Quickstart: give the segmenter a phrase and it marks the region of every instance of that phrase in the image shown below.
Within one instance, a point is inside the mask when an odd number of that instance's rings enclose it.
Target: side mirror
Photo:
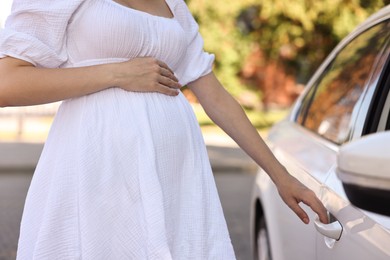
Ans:
[[[351,203],[360,208],[377,213],[390,216],[390,132],[380,132],[363,137],[356,141],[343,145],[340,150],[338,157],[337,174],[339,178],[342,182],[347,196]]]

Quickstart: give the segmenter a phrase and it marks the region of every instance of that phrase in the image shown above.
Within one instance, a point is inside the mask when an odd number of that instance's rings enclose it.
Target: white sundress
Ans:
[[[113,87],[103,91],[64,101],[58,111],[30,186],[24,208],[17,254],[17,259],[23,260],[38,259],[82,259],[86,260],[157,259],[217,259],[226,260],[235,258],[201,133],[191,107],[182,94],[172,97],[157,93],[143,93],[129,92]],[[167,4],[174,15],[173,19],[156,16],[140,11],[128,8],[110,0],[14,0],[12,13],[0,35],[0,57],[10,56],[31,62],[38,67],[53,68],[78,67],[124,61],[137,57],[152,56],[165,62],[173,69],[181,84],[186,84],[210,72],[214,57],[203,51],[203,42],[198,32],[198,27],[183,0],[166,0]]]

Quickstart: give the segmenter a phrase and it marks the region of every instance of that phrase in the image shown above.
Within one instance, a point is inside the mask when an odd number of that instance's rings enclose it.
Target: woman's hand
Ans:
[[[178,90],[182,87],[178,82],[178,80],[175,76],[173,71],[163,62],[154,58],[148,57],[143,57],[141,58],[135,58],[126,62],[116,64],[114,71],[115,85],[127,91],[140,92],[156,92],[171,96],[175,96],[179,94]]]
[[[178,95],[181,86],[171,69],[164,63],[156,59],[147,57],[143,58],[136,58],[126,62],[105,64],[74,68],[37,68],[32,64],[26,61],[19,59],[10,57],[0,58],[0,107],[43,104],[81,96],[104,90],[113,86],[119,87],[129,91],[150,92],[158,92],[164,94],[173,96]]]
[[[279,194],[283,200],[295,213],[305,224],[309,224],[309,218],[306,212],[300,207],[299,203],[302,202],[307,205],[318,215],[321,222],[327,224],[328,222],[327,211],[321,202],[317,197],[313,191],[309,189],[291,175],[286,174],[282,181],[277,184]]]

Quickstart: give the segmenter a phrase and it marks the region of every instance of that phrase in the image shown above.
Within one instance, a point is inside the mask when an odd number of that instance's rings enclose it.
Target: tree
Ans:
[[[248,86],[262,91],[262,100],[267,103],[275,102],[269,98],[270,89],[279,91],[273,91],[271,96],[279,97],[289,93],[290,97],[286,99],[286,105],[290,104],[299,91],[298,83],[306,83],[309,77],[338,42],[357,25],[388,2],[381,0],[325,0],[321,1],[309,0],[250,0],[232,1],[228,3],[224,0],[188,0],[188,4],[195,17],[200,25],[200,29],[205,41],[205,49],[216,54],[216,63],[215,70],[222,82],[233,95],[239,96]]]

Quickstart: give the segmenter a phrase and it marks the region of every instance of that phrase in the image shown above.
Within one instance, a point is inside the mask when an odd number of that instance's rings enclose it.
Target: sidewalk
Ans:
[[[237,145],[234,141],[221,130],[215,127],[206,127],[202,129],[210,160],[213,171],[256,172],[256,165]],[[34,169],[38,160],[43,147],[43,143],[21,142],[0,142],[0,172],[9,171],[30,171]]]
[[[204,139],[207,149],[213,171],[230,171],[252,173],[256,172],[257,166],[253,160],[225,133],[220,129],[216,127],[203,127],[202,131]]]

